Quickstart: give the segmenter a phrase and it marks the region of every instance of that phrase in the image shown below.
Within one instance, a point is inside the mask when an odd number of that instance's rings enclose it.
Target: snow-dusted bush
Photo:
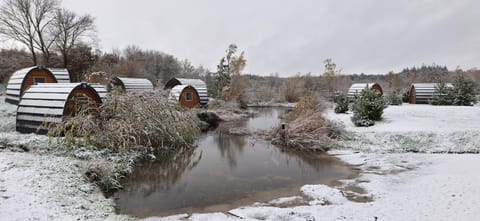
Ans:
[[[445,82],[440,82],[442,83],[438,83],[435,87],[435,91],[434,95],[432,99],[432,105],[453,105],[454,95],[452,88],[448,87]]]
[[[108,95],[100,110],[96,115],[86,114],[80,114],[67,120],[63,123],[57,125],[54,129],[50,130],[50,135],[57,136],[65,136],[63,140],[70,144],[80,142],[96,146],[109,148],[117,151],[126,150],[137,145],[155,148],[164,146],[169,147],[186,146],[190,146],[199,132],[199,121],[193,112],[183,110],[178,104],[170,102],[165,98],[156,94],[131,95],[114,92]]]
[[[402,94],[401,96],[400,91],[394,91],[387,96],[387,101],[389,105],[402,105],[403,102],[402,98]]]
[[[334,109],[335,113],[345,113],[347,112],[349,108],[349,104],[348,97],[344,94],[343,93],[341,94],[335,98],[335,107]]]
[[[462,74],[458,74],[455,78],[453,85],[454,86],[452,91],[453,95],[453,102],[452,100],[453,105],[466,106],[472,106],[477,103],[476,94],[476,90],[475,92],[476,87],[475,82],[471,79],[467,78]]]
[[[410,92],[411,91],[407,90],[403,92],[402,95],[402,101],[406,103],[408,103],[410,100]]]
[[[371,90],[365,89],[360,95],[354,102],[352,108],[354,114],[351,119],[353,123],[357,126],[370,126],[374,125],[374,121],[381,120],[384,108],[386,107],[386,101],[382,96]]]
[[[334,145],[333,139],[339,137],[344,131],[342,127],[324,117],[322,112],[325,108],[325,101],[319,96],[304,96],[297,103],[294,109],[285,116],[286,124],[284,127],[280,126],[274,128],[270,131],[270,135],[274,144],[284,147],[293,148],[302,150],[325,151]]]

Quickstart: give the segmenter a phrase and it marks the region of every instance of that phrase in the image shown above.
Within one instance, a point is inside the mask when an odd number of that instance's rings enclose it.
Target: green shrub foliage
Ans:
[[[345,94],[341,94],[335,98],[335,107],[334,109],[335,113],[345,113],[347,112],[349,108],[349,103],[348,98]]]
[[[407,90],[403,92],[402,96],[402,100],[405,104],[406,103],[410,102],[410,92],[411,91]]]
[[[403,101],[402,96],[400,92],[401,91],[395,91],[391,93],[387,96],[387,98],[388,104],[391,105],[402,105]]]
[[[435,86],[435,91],[434,95],[432,99],[432,105],[452,105],[454,96],[452,88],[448,87],[447,87],[446,83],[442,82]]]
[[[455,78],[453,84],[453,88],[448,88],[444,82],[440,83],[436,86],[435,90],[435,94],[432,100],[432,105],[449,105],[468,106],[472,106],[477,103],[476,94],[475,90],[476,86],[474,81],[470,79],[465,77],[463,74],[459,73]]]
[[[381,120],[384,108],[386,107],[386,102],[384,98],[380,95],[369,89],[365,89],[360,95],[354,102],[352,108],[354,114],[351,119],[353,123],[357,126],[370,126],[374,125],[374,121]]]
[[[472,106],[477,103],[476,94],[475,88],[476,88],[475,82],[471,79],[467,78],[462,74],[458,74],[460,75],[457,75],[453,83],[454,88],[453,89],[452,94],[453,92],[453,102],[452,100],[453,105],[468,106]]]

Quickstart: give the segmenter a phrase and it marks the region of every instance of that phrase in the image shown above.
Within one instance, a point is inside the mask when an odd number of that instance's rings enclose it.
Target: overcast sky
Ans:
[[[452,0],[400,1],[370,0],[345,1],[339,0],[326,1],[312,0],[173,0],[169,1],[149,0],[63,0],[63,6],[79,13],[88,13],[96,17],[100,48],[105,51],[111,51],[113,47],[121,49],[128,45],[136,45],[144,49],[156,49],[176,56],[181,59],[187,58],[195,65],[203,65],[213,71],[229,44],[234,43],[246,53],[247,63],[246,72],[264,75],[277,72],[282,76],[311,72],[315,74],[323,73],[324,69],[322,61],[329,57],[346,73],[385,73],[391,70],[398,71],[407,66],[436,63],[453,69],[458,65],[464,68],[480,67],[480,1],[472,0]]]

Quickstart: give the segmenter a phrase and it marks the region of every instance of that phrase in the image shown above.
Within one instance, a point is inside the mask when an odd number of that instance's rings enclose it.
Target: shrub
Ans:
[[[434,105],[452,105],[454,96],[452,88],[448,87],[446,83],[444,82],[440,82],[442,83],[438,83],[435,87],[435,91],[431,104]]]
[[[323,97],[320,96],[308,95],[310,96],[305,96],[300,98],[298,102],[296,104],[293,110],[286,116],[286,120],[289,121],[293,120],[299,117],[299,116],[311,114],[315,112],[322,112],[325,108],[325,100],[324,102]]]
[[[354,114],[351,119],[353,123],[357,126],[370,126],[374,125],[374,121],[381,120],[384,108],[386,107],[386,103],[384,98],[380,95],[369,89],[365,89],[360,95],[354,102],[352,109]]]
[[[402,101],[406,103],[410,102],[410,90],[407,90],[403,92],[402,95]]]
[[[341,94],[335,98],[335,107],[334,109],[335,113],[345,113],[347,112],[349,108],[349,103],[348,98],[345,94]]]
[[[168,102],[166,98],[153,94],[132,95],[113,92],[108,95],[97,116],[82,114],[69,118],[63,123],[57,124],[55,128],[50,130],[49,135],[56,136],[65,136],[64,140],[69,144],[74,144],[79,141],[96,146],[109,148],[117,151],[127,149],[139,145],[153,148],[167,146],[173,147],[182,146],[191,146],[195,137],[199,132],[199,123],[198,119],[193,112],[185,111],[176,103]]]
[[[391,93],[387,96],[387,101],[389,105],[402,105],[403,101],[402,100],[402,94],[401,96],[400,91],[395,91]]]
[[[468,106],[472,106],[477,103],[476,94],[475,88],[476,88],[475,82],[471,79],[467,78],[462,74],[458,74],[460,75],[457,75],[453,83],[453,88],[452,92],[453,96],[452,103],[453,105]]]
[[[281,87],[281,92],[287,102],[296,102],[304,95],[306,91],[305,86],[306,82],[305,81],[301,76],[297,75],[289,78],[284,81]]]

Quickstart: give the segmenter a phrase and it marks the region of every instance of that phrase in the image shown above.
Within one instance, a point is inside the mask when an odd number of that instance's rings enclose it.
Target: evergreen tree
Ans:
[[[452,100],[453,105],[468,106],[472,106],[477,103],[476,95],[476,91],[475,90],[476,86],[474,81],[470,79],[465,77],[463,73],[459,70],[457,71],[458,75],[455,78],[454,82],[453,83],[453,102]]]
[[[444,82],[439,82],[435,87],[435,91],[434,95],[432,99],[432,105],[452,105],[454,96],[452,88],[448,87],[446,83]]]
[[[381,120],[383,113],[383,111],[386,106],[385,100],[382,96],[367,88],[366,88],[354,102],[352,109],[354,114],[351,119],[353,123],[357,126],[370,126],[374,125],[375,121]]]
[[[343,93],[341,94],[335,98],[335,110],[334,108],[335,113],[345,113],[347,112],[349,108],[349,104],[348,97],[344,94]]]

